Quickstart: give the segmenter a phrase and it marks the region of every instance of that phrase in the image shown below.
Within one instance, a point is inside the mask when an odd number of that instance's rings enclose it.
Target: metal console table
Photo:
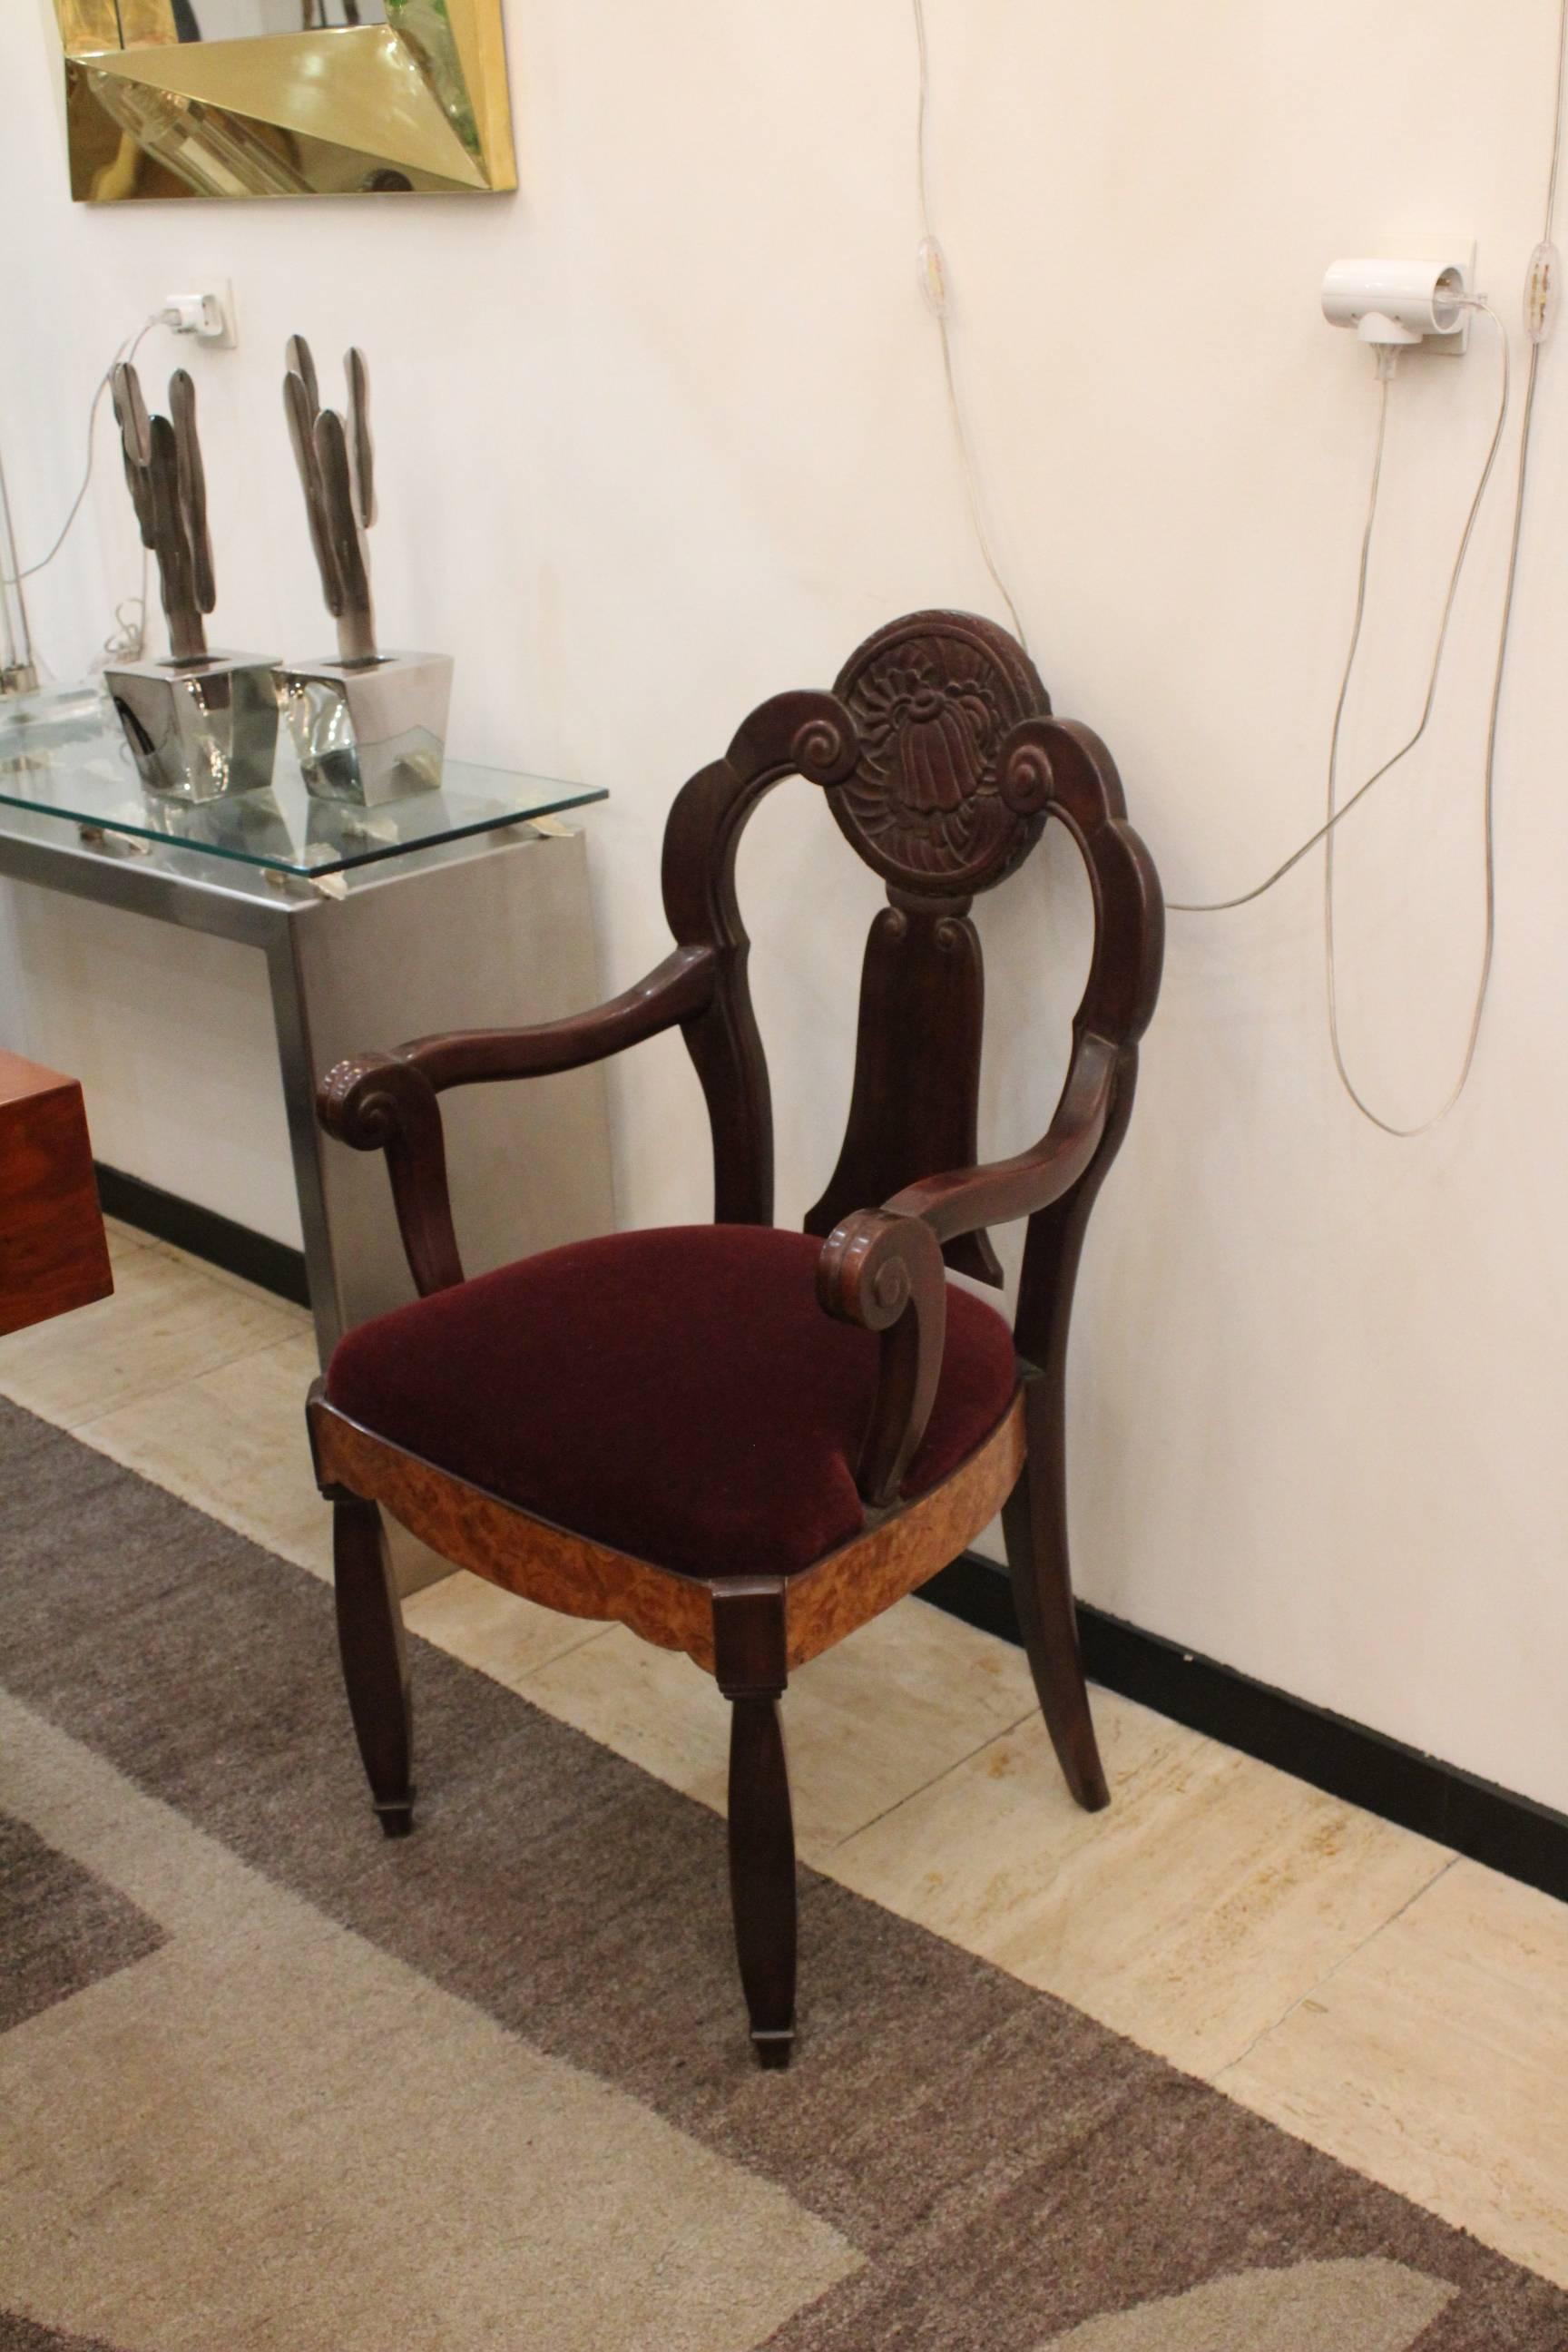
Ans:
[[[311,1308],[323,1360],[343,1329],[412,1296],[382,1167],[325,1141],[314,1114],[315,1083],[342,1056],[445,1028],[548,1020],[591,1005],[597,994],[584,839],[552,814],[606,797],[602,791],[447,761],[442,790],[371,811],[312,800],[282,745],[273,789],[195,806],[143,795],[120,738],[99,716],[42,722],[0,715],[0,875],[258,948],[266,959]],[[522,1087],[468,1089],[451,1099],[455,1212],[471,1272],[613,1224],[604,1073],[595,1066]]]

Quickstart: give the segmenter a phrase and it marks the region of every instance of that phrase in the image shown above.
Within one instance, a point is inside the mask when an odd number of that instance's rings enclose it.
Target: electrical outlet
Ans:
[[[163,306],[172,332],[189,336],[210,348],[234,348],[238,341],[231,282],[225,280],[210,280],[203,290],[166,295]]]
[[[1437,355],[1462,356],[1468,352],[1471,328],[1475,313],[1468,307],[1461,314],[1461,322],[1457,331],[1449,335],[1426,338],[1421,348]],[[1465,236],[1456,242],[1454,247],[1455,257],[1463,265],[1465,291],[1472,297],[1481,291],[1478,282],[1478,248],[1474,236]]]
[[[1482,290],[1478,284],[1478,248],[1473,231],[1449,228],[1434,232],[1429,224],[1419,223],[1414,233],[1398,235],[1377,248],[1394,257],[1411,259],[1436,253],[1451,256],[1464,269],[1465,290],[1471,296]],[[1427,335],[1418,348],[1423,356],[1462,356],[1468,352],[1474,312],[1468,309],[1462,311],[1460,326],[1449,335]]]

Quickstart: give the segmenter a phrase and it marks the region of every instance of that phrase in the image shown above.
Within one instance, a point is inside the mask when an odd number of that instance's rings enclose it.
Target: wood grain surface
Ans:
[[[80,1085],[73,1079],[5,1052],[0,1052],[0,1334],[13,1332],[111,1295],[113,1285]]]

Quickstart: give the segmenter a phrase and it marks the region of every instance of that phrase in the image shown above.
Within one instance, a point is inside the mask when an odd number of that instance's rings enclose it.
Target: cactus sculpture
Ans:
[[[130,661],[109,667],[104,675],[138,772],[149,791],[195,803],[266,788],[271,781],[279,721],[277,665],[268,656],[209,652],[203,622],[216,602],[204,472],[196,428],[195,388],[188,373],[179,370],[170,381],[170,416],[149,415],[135,369],[126,362],[113,368],[111,386],[129,487],[143,544],[156,557],[171,644],[168,661]]]
[[[216,592],[206,513],[205,478],[196,427],[195,386],[187,372],[176,371],[170,383],[170,416],[149,415],[135,369],[123,362],[113,369],[111,382],[114,410],[121,430],[126,476],[144,546],[155,555],[169,631],[171,657],[176,665],[200,664],[208,658],[203,617],[214,609]]]
[[[379,661],[370,584],[367,533],[375,518],[373,447],[370,432],[368,369],[362,352],[351,349],[345,360],[349,396],[347,417],[321,406],[316,368],[307,341],[298,335],[288,341],[284,396],[290,437],[304,491],[310,534],[328,609],[336,620],[340,661],[359,667]]]
[[[371,593],[367,536],[376,515],[367,365],[358,349],[346,353],[347,415],[321,408],[315,365],[306,340],[295,335],[286,346],[285,411],[327,606],[337,623],[337,659],[286,662],[282,669],[282,691],[289,730],[308,790],[318,798],[372,807],[440,786],[453,670],[448,655],[383,651],[378,647]]]

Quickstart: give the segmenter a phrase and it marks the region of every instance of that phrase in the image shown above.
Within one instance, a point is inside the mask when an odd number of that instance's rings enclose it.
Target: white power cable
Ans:
[[[1557,192],[1563,138],[1563,102],[1564,92],[1565,75],[1568,71],[1568,4],[1560,6],[1558,49],[1554,100],[1553,135],[1544,209],[1542,237],[1544,242],[1551,242],[1555,215]]]
[[[1373,446],[1373,478],[1366,505],[1366,521],[1361,529],[1361,562],[1356,572],[1356,607],[1333,714],[1333,730],[1328,741],[1328,818],[1263,878],[1231,898],[1165,898],[1173,915],[1225,915],[1237,906],[1248,906],[1283,879],[1321,842],[1328,842],[1351,812],[1420,743],[1432,716],[1455,604],[1488,485],[1493,474],[1510,407],[1511,361],[1501,320],[1489,303],[1479,300],[1468,307],[1484,312],[1498,328],[1498,349],[1503,366],[1498,396],[1498,420],[1487,447],[1449,576],[1425,695],[1415,730],[1354,792],[1342,807],[1335,807],[1335,782],[1344,708],[1366,611],[1366,582],[1373,547],[1373,526],[1377,519],[1377,491],[1383,479],[1383,456],[1389,421],[1389,375],[1377,373],[1377,439]]]
[[[15,577],[7,577],[5,583],[14,587],[41,572],[59,552],[80,511],[91,481],[96,459],[96,429],[99,409],[117,365],[132,361],[142,342],[153,327],[165,322],[166,313],[151,314],[133,336],[123,339],[108,366],[97,382],[89,409],[87,441],[87,457],[82,480],[62,526],[48,551],[35,562],[19,569]]]
[[[1474,1064],[1491,975],[1496,929],[1495,810],[1496,751],[1516,589],[1542,343],[1532,339],[1528,367],[1521,429],[1509,552],[1483,761],[1483,816],[1485,914],[1481,967],[1465,1054],[1457,1081],[1438,1110],[1415,1127],[1398,1127],[1385,1120],[1363,1099],[1346,1068],[1339,1034],[1332,928],[1331,859],[1325,872],[1325,929],[1331,1035],[1337,1072],[1356,1108],[1385,1133],[1404,1139],[1426,1132],[1451,1110],[1464,1090]],[[1562,9],[1558,81],[1558,109],[1546,219],[1546,239],[1550,239],[1561,142],[1564,53],[1568,51],[1568,2]]]
[[[1373,1109],[1352,1080],[1345,1060],[1340,1027],[1334,915],[1336,824],[1350,807],[1337,808],[1338,758],[1343,717],[1364,614],[1368,569],[1388,404],[1388,377],[1382,378],[1378,451],[1363,541],[1354,623],[1331,727],[1327,786],[1327,818],[1319,836],[1324,839],[1323,911],[1328,1024],[1335,1069],[1353,1105],[1373,1124],[1388,1135],[1408,1139],[1435,1127],[1457,1103],[1469,1077],[1479,1044],[1493,961],[1496,914],[1494,784],[1497,723],[1511,616],[1512,566],[1504,597],[1483,765],[1482,803],[1484,912],[1482,956],[1459,1075],[1438,1109],[1413,1126],[1397,1126]],[[1407,744],[1378,773],[1383,775],[1419,742],[1432,716],[1454,602],[1482,499],[1498,456],[1510,404],[1511,367],[1506,328],[1490,304],[1479,301],[1472,306],[1490,318],[1497,330],[1501,364],[1501,391],[1498,420],[1466,526],[1444,606],[1434,662],[1418,725]],[[1513,531],[1517,548],[1523,498],[1522,467],[1516,489]]]
[[[132,362],[147,334],[157,325],[170,323],[171,314],[166,310],[150,315],[133,334],[123,339],[95,385],[88,420],[86,461],[81,482],[57,537],[46,554],[12,575],[0,574],[5,585],[20,592],[21,584],[44,571],[60,551],[83,507],[95,470],[99,409],[117,365]],[[146,553],[143,549],[141,571],[141,591],[137,598],[124,599],[114,608],[118,629],[104,644],[103,651],[121,657],[140,656],[144,642],[146,625],[147,572]],[[35,644],[35,656],[47,676],[55,674]],[[121,619],[128,604],[139,608],[136,622]]]
[[[985,518],[973,452],[956,377],[944,257],[932,226],[928,192],[928,130],[930,75],[924,0],[912,0],[919,67],[916,158],[918,210],[921,232],[920,253],[921,289],[939,331],[946,397],[960,461],[970,518],[983,562],[1011,618],[1015,633],[1026,652],[1030,649],[1024,622],[995,557]]]
[[[1497,741],[1511,630],[1541,354],[1555,305],[1558,260],[1551,244],[1563,141],[1563,97],[1568,77],[1568,0],[1560,0],[1552,147],[1542,245],[1532,261],[1531,348],[1519,444],[1510,545],[1483,760],[1484,929],[1481,965],[1463,1061],[1455,1085],[1437,1111],[1414,1127],[1398,1127],[1370,1108],[1349,1075],[1340,1036],[1332,891],[1336,828],[1420,742],[1432,718],[1458,586],[1505,431],[1511,392],[1511,357],[1504,323],[1489,302],[1469,297],[1466,305],[1489,316],[1498,330],[1501,377],[1498,417],[1468,510],[1446,593],[1424,704],[1413,735],[1342,804],[1337,803],[1338,757],[1344,711],[1364,620],[1371,551],[1386,436],[1391,360],[1380,362],[1380,410],[1367,513],[1363,533],[1352,629],[1331,729],[1326,821],[1253,888],[1216,902],[1165,902],[1173,913],[1205,914],[1234,910],[1264,896],[1320,844],[1325,845],[1324,917],[1329,1022],[1335,1068],[1354,1107],[1385,1133],[1405,1139],[1428,1132],[1458,1101],[1473,1068],[1489,987],[1496,933],[1495,773]],[[922,236],[920,255],[922,290],[939,326],[946,392],[974,532],[983,560],[1026,650],[1027,638],[1017,606],[1000,572],[987,529],[954,367],[944,257],[931,224],[927,175],[930,70],[923,0],[911,0],[919,60],[917,191]],[[1536,286],[1532,275],[1542,256],[1549,278]]]
[[[1330,814],[1325,821],[1258,883],[1236,896],[1214,902],[1165,901],[1170,911],[1194,914],[1229,911],[1252,903],[1274,887],[1319,845],[1330,840],[1337,825],[1420,743],[1432,716],[1457,594],[1482,504],[1499,454],[1510,403],[1511,366],[1506,335],[1492,306],[1479,302],[1471,306],[1489,315],[1499,329],[1501,373],[1497,420],[1467,515],[1445,597],[1426,694],[1417,725],[1407,740],[1369,776],[1342,805],[1334,806],[1334,782],[1341,727],[1364,616],[1372,537],[1377,509],[1388,417],[1389,375],[1379,373],[1380,405],[1367,510],[1363,533],[1352,634],[1337,698],[1331,739]]]
[[[1556,302],[1555,283],[1535,284],[1534,265],[1543,257],[1552,278],[1559,265],[1552,246],[1563,137],[1563,100],[1568,74],[1568,0],[1560,0],[1551,153],[1541,247],[1532,260],[1532,281],[1527,296],[1531,346],[1520,433],[1510,543],[1483,759],[1484,922],[1481,963],[1463,1059],[1456,1082],[1437,1110],[1414,1126],[1396,1126],[1371,1108],[1349,1074],[1340,1034],[1333,904],[1335,827],[1420,740],[1431,714],[1453,601],[1482,497],[1498,453],[1509,401],[1510,353],[1504,324],[1489,304],[1473,301],[1498,327],[1504,377],[1499,421],[1472,505],[1445,604],[1427,696],[1415,735],[1342,805],[1336,808],[1338,748],[1344,708],[1363,617],[1372,531],[1375,514],[1387,410],[1387,377],[1383,375],[1376,453],[1358,578],[1356,611],[1331,730],[1326,823],[1255,888],[1232,899],[1205,904],[1169,902],[1176,912],[1217,912],[1244,905],[1264,894],[1321,841],[1325,844],[1324,910],[1326,982],[1331,1044],[1337,1075],[1356,1108],[1383,1132],[1404,1140],[1428,1132],[1455,1107],[1465,1088],[1475,1062],[1490,982],[1496,937],[1495,779],[1497,742],[1511,631],[1542,350]]]

